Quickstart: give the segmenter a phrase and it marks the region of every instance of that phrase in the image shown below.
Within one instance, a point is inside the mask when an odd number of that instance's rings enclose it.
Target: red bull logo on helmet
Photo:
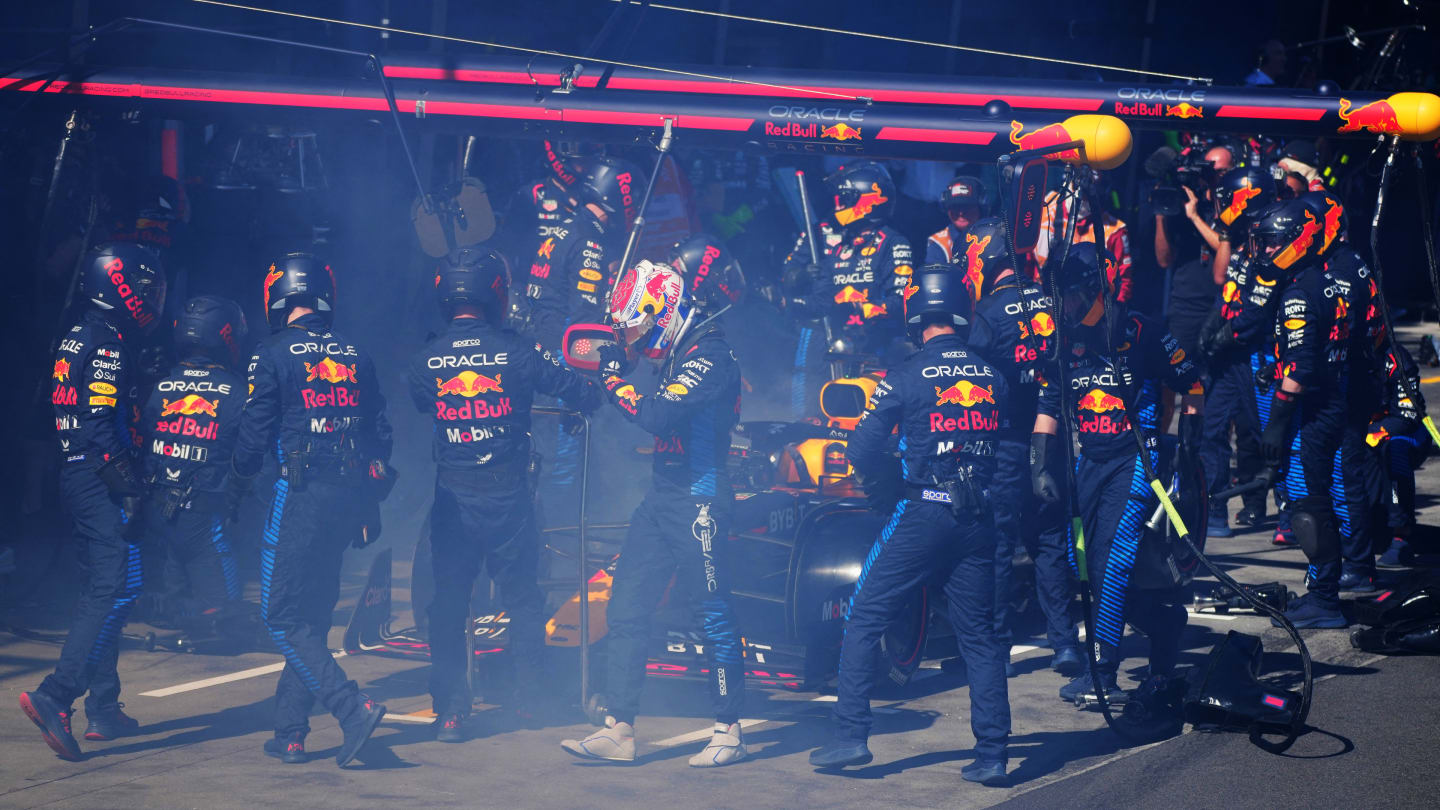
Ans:
[[[1322,253],[1328,250],[1338,237],[1341,228],[1344,209],[1337,201],[1330,200],[1324,217],[1323,230],[1323,240],[1321,248]]]
[[[1305,213],[1306,221],[1303,225],[1301,234],[1289,245],[1275,255],[1273,262],[1277,267],[1288,269],[1296,262],[1308,254],[1314,242],[1315,235],[1320,232],[1322,225],[1314,219],[1314,215],[1307,209]]]
[[[883,195],[878,183],[872,183],[871,190],[861,194],[855,204],[848,208],[835,210],[835,218],[839,224],[843,226],[848,225],[867,216],[878,206],[888,202],[888,198]]]
[[[461,372],[448,380],[435,379],[437,386],[437,396],[444,396],[451,395],[472,398],[480,394],[494,392],[498,393],[503,392],[500,374],[492,377],[469,370]]]
[[[1247,209],[1249,200],[1257,196],[1262,192],[1260,188],[1247,185],[1241,187],[1234,192],[1230,202],[1220,214],[1221,221],[1228,225],[1233,224]]]
[[[263,306],[268,312],[270,304],[271,289],[275,283],[284,275],[280,272],[273,263],[267,273],[264,284],[263,297]]]
[[[337,363],[328,356],[316,364],[304,363],[307,374],[306,381],[322,380],[333,384],[344,382],[356,383],[355,366]]]

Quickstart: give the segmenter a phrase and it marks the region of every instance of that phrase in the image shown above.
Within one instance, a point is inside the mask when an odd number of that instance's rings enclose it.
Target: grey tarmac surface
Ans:
[[[564,754],[557,742],[589,732],[577,711],[541,729],[507,730],[499,709],[481,709],[473,722],[476,738],[457,746],[433,742],[423,714],[429,707],[424,663],[358,654],[341,661],[349,674],[393,712],[349,770],[334,767],[338,728],[328,715],[312,717],[311,763],[290,767],[261,755],[260,746],[268,736],[275,671],[196,688],[193,683],[277,664],[280,656],[266,652],[224,657],[144,651],[128,643],[119,661],[128,711],[144,724],[138,736],[106,743],[81,742],[86,760],[73,764],[55,758],[15,704],[20,691],[34,688],[59,653],[53,636],[8,633],[3,626],[35,626],[12,614],[0,620],[0,808],[539,807],[988,807],[1007,802],[1017,807],[1195,807],[1434,806],[1440,771],[1435,767],[1440,659],[1381,658],[1351,649],[1346,631],[1306,631],[1319,682],[1310,732],[1285,757],[1264,753],[1241,736],[1190,733],[1150,747],[1126,749],[1095,712],[1079,712],[1055,697],[1064,679],[1048,670],[1049,652],[1027,638],[1014,656],[1020,674],[1010,681],[1013,722],[1010,788],[989,789],[960,781],[959,770],[972,759],[965,680],[928,661],[919,682],[899,697],[878,700],[872,765],[838,774],[817,774],[805,761],[808,752],[828,739],[830,701],[822,695],[753,690],[745,715],[751,762],[716,770],[691,770],[685,762],[708,735],[703,684],[650,679],[639,727],[641,760],[628,767],[589,764]],[[1284,582],[1300,593],[1305,563],[1299,550],[1272,547],[1267,530],[1209,542],[1213,557],[1242,583]],[[1228,629],[1264,637],[1267,673],[1295,672],[1298,660],[1283,633],[1251,613],[1192,614],[1182,663],[1198,663]],[[1422,524],[1440,525],[1440,464],[1421,470]],[[373,551],[350,554],[337,624],[355,602]],[[396,562],[396,627],[409,623],[406,565]],[[1131,633],[1124,670],[1130,677],[1143,670],[1144,639]],[[189,684],[193,688],[161,696],[144,694]],[[1431,401],[1440,402],[1440,385],[1426,384]]]

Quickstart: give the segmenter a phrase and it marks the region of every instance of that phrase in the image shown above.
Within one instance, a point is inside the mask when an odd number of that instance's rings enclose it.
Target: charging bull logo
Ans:
[[[467,369],[446,381],[436,377],[437,391],[437,396],[454,395],[470,398],[483,393],[496,392],[503,392],[500,374],[493,378]]]
[[[70,362],[66,359],[59,359],[54,362],[52,378],[58,381],[63,382],[69,378],[70,368]]]
[[[851,126],[844,122],[840,122],[833,125],[826,127],[821,131],[820,135],[821,139],[828,138],[843,142],[852,139],[862,139],[861,130]]]
[[[270,304],[271,289],[275,283],[284,275],[272,264],[265,278],[263,298],[263,306],[268,312]]]
[[[328,357],[326,357],[316,364],[304,363],[307,375],[306,381],[322,380],[334,384],[344,382],[357,382],[355,375],[355,366],[337,363]]]
[[[642,397],[635,389],[633,385],[627,384],[617,389],[614,393],[618,399],[628,403],[633,408],[639,405]]]
[[[1166,115],[1186,119],[1199,117],[1203,117],[1203,108],[1192,105],[1187,102],[1183,102],[1177,105],[1167,105],[1166,110]]]
[[[191,394],[173,402],[162,399],[161,417],[176,415],[184,415],[191,416],[201,414],[216,418],[219,400],[207,400],[197,394]]]
[[[538,257],[548,260],[551,259],[554,246],[554,241],[553,237],[548,237],[540,246],[537,252]]]
[[[1055,323],[1051,315],[1047,312],[1042,311],[1038,313],[1031,318],[1031,331],[1036,335],[1042,337],[1047,337],[1053,334],[1055,330]]]
[[[937,405],[951,404],[972,407],[980,403],[995,404],[993,393],[993,386],[982,387],[974,384],[967,380],[961,380],[944,389],[934,387],[937,398]]]
[[[887,308],[885,304],[874,304],[867,302],[860,303],[862,318],[867,320],[887,315]]]
[[[663,328],[668,325],[681,296],[681,282],[676,275],[668,273],[656,273],[648,278],[644,285],[638,307],[638,313],[657,315],[656,326]]]
[[[1220,218],[1227,225],[1233,224],[1247,209],[1249,200],[1261,194],[1261,188],[1245,185],[1235,190],[1228,205],[1221,211]]]
[[[1276,254],[1273,260],[1274,265],[1283,269],[1288,269],[1296,262],[1308,254],[1313,244],[1315,235],[1320,232],[1322,226],[1310,211],[1306,209],[1305,213],[1306,221],[1302,227],[1302,232],[1292,243]]]
[[[871,191],[861,194],[855,204],[849,208],[836,211],[835,217],[840,226],[848,225],[867,216],[878,206],[888,202],[877,183],[872,183]]]
[[[1099,389],[1095,388],[1086,393],[1077,403],[1077,408],[1090,411],[1094,413],[1105,413],[1125,408],[1122,400]]]
[[[1342,126],[1337,129],[1338,134],[1364,131],[1377,134],[1403,134],[1404,132],[1394,108],[1388,100],[1378,100],[1351,110],[1351,100],[1341,97],[1339,101],[1338,115],[1342,121]]]
[[[1063,124],[1055,123],[1044,126],[1030,133],[1021,135],[1025,124],[1019,121],[1012,120],[1009,139],[1019,150],[1041,149],[1076,140],[1066,129]],[[1071,149],[1048,155],[1049,159],[1078,161],[1080,157],[1078,149]]]
[[[846,285],[834,295],[833,301],[838,304],[863,304],[869,300],[869,290],[860,290],[851,285]]]
[[[1323,253],[1329,250],[1334,241],[1338,238],[1342,225],[1342,218],[1344,214],[1344,208],[1337,202],[1331,199],[1324,216],[1323,231],[1323,240],[1320,252]]]
[[[978,301],[982,292],[984,261],[982,256],[994,235],[986,235],[983,239],[979,239],[974,235],[967,232],[966,237],[965,281],[974,298]]]

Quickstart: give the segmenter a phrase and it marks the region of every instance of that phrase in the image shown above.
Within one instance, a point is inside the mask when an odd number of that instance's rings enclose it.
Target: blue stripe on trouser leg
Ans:
[[[814,330],[808,327],[801,327],[799,331],[793,366],[791,385],[791,402],[792,416],[798,419],[806,416],[808,403],[807,390],[808,375],[807,364],[810,343],[813,336]]]
[[[851,608],[853,608],[855,598],[860,592],[868,576],[869,571],[887,543],[893,535],[907,507],[909,500],[902,500],[898,502],[892,515],[868,554],[847,604],[847,618]]]
[[[1109,539],[1109,549],[1100,586],[1100,594],[1096,610],[1095,635],[1098,643],[1116,648],[1114,663],[1118,664],[1118,649],[1124,634],[1126,597],[1143,527],[1143,518],[1150,490],[1146,481],[1142,462],[1137,456],[1132,463],[1131,475],[1128,484],[1128,496],[1113,537]]]
[[[288,483],[282,478],[276,479],[271,511],[264,531],[261,558],[261,619],[266,623],[268,632],[279,650],[307,688],[314,692],[320,691],[320,684],[290,643],[284,631],[272,624],[271,595],[275,577],[276,558],[280,539],[280,530],[289,489]]]
[[[708,662],[710,666],[710,687],[717,714],[716,721],[728,724],[738,722],[740,705],[737,694],[743,694],[744,682],[743,653],[733,609],[727,599],[709,599],[701,602],[702,631],[706,640]]]
[[[139,545],[131,544],[127,550],[126,572],[123,589],[118,593],[112,603],[88,656],[88,662],[93,665],[98,665],[108,656],[116,643],[135,601],[140,593],[143,582],[143,569]]]
[[[1332,480],[1329,490],[1342,544],[1352,537],[1355,529],[1344,483],[1344,470],[1342,460],[1344,449],[1337,449],[1334,454],[1334,462],[1332,468]]]
[[[242,596],[238,572],[234,557],[233,551],[224,536],[223,522],[218,516],[212,524],[211,543],[219,559],[225,586],[226,598],[232,600],[239,600]]]

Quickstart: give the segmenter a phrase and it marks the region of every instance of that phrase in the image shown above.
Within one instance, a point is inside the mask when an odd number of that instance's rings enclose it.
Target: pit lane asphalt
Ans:
[[[581,763],[562,752],[557,741],[589,732],[576,713],[540,730],[504,731],[498,711],[480,711],[474,739],[462,745],[435,744],[418,714],[429,708],[424,664],[358,654],[342,660],[347,672],[399,716],[384,723],[350,770],[336,770],[332,758],[341,736],[329,716],[315,716],[309,746],[315,761],[289,767],[263,756],[276,674],[270,673],[157,697],[142,694],[274,664],[280,657],[265,652],[228,657],[146,652],[127,644],[119,662],[128,711],[144,723],[138,736],[106,743],[81,742],[86,760],[73,764],[56,759],[15,704],[20,691],[34,688],[59,653],[56,642],[0,631],[0,807],[156,808],[371,807],[557,807],[989,807],[1008,801],[1017,807],[1188,807],[1327,806],[1339,803],[1402,807],[1433,806],[1440,775],[1432,764],[1440,690],[1440,659],[1382,658],[1350,649],[1346,631],[1306,631],[1319,682],[1309,733],[1285,757],[1265,754],[1239,735],[1188,734],[1147,748],[1124,748],[1095,712],[1078,712],[1055,697],[1064,680],[1047,669],[1049,650],[1031,650],[1016,657],[1019,675],[1011,680],[1013,788],[988,789],[960,781],[958,770],[972,759],[965,680],[928,664],[924,676],[902,697],[877,701],[877,724],[871,742],[875,763],[837,775],[816,773],[806,762],[807,752],[827,739],[829,702],[822,696],[753,690],[745,715],[752,762],[713,771],[691,770],[684,761],[702,745],[704,687],[698,683],[649,681],[639,728],[641,760],[633,767]],[[1267,530],[1209,542],[1213,557],[1242,583],[1280,581],[1301,592],[1304,562],[1299,550],[1271,547]],[[1286,637],[1262,618],[1242,611],[1225,617],[1192,614],[1182,664],[1198,663],[1228,629],[1264,637],[1267,674],[1294,671],[1297,661]],[[1419,473],[1423,524],[1440,526],[1440,464],[1433,463]],[[374,551],[350,555],[337,623],[349,614]],[[396,626],[406,625],[405,566],[396,562]],[[1133,675],[1143,668],[1143,638],[1130,635],[1125,670]],[[1425,385],[1432,402],[1440,402],[1440,385]],[[12,626],[37,626],[6,616]]]

